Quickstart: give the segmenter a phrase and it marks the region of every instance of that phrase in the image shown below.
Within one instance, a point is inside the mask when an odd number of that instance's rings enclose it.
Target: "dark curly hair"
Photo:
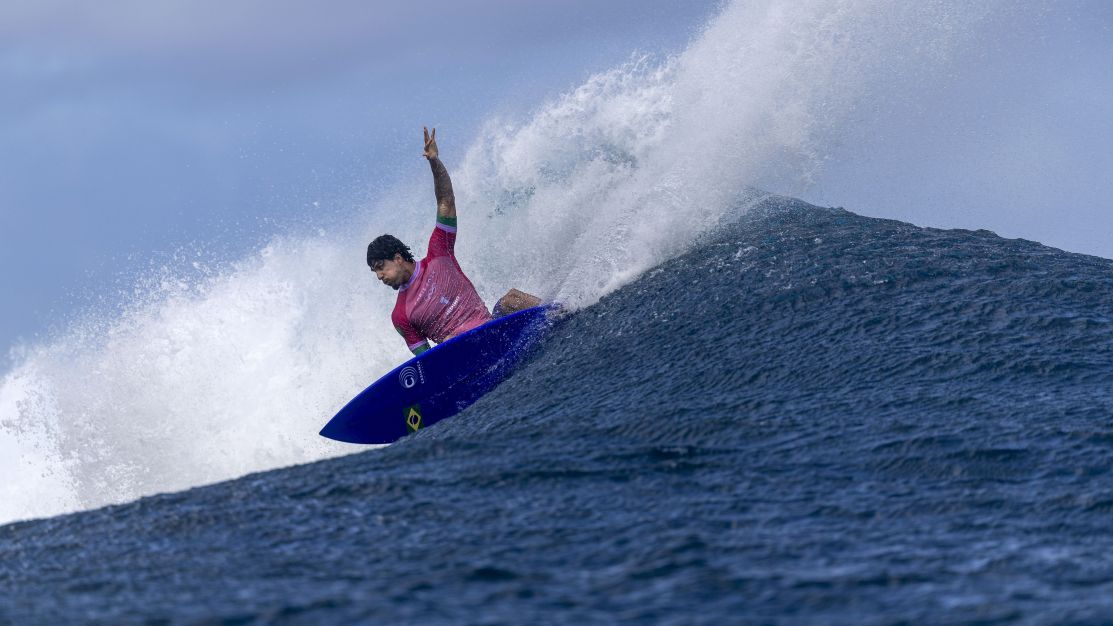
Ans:
[[[369,244],[367,250],[367,265],[372,266],[375,261],[384,260],[392,260],[396,254],[400,254],[407,262],[414,262],[414,259],[408,246],[392,235],[385,234],[378,237]]]

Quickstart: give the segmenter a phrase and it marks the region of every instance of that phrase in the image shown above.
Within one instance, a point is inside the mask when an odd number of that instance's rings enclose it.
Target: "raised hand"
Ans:
[[[431,133],[427,127],[423,127],[424,135],[424,151],[423,156],[431,160],[439,157],[439,153],[435,138],[436,129],[434,128]]]
[[[423,127],[424,133],[424,149],[423,156],[427,158],[431,168],[434,180],[434,188],[438,206],[438,217],[455,219],[456,215],[453,190],[450,177],[444,165],[440,160],[435,135],[435,127],[431,133],[427,127]]]

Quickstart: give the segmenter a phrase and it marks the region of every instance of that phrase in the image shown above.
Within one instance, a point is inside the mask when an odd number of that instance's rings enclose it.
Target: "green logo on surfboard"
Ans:
[[[406,408],[404,411],[407,428],[410,433],[415,432],[421,428],[422,424],[422,415],[419,405],[416,404]]]

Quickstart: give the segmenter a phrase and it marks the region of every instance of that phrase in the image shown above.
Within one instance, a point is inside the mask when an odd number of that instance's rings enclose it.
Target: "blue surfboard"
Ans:
[[[509,377],[551,326],[552,307],[543,305],[498,318],[433,347],[396,368],[365,389],[336,414],[320,432],[322,436],[339,441],[362,444],[390,443],[462,411]]]

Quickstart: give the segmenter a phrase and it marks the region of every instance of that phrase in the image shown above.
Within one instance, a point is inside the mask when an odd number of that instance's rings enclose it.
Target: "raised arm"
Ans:
[[[434,180],[435,193],[437,201],[437,213],[438,219],[452,220],[452,225],[455,226],[456,212],[455,203],[451,180],[445,167],[439,158],[439,154],[435,138],[435,127],[431,133],[428,128],[424,128],[424,137],[425,143],[424,156],[429,160]]]

